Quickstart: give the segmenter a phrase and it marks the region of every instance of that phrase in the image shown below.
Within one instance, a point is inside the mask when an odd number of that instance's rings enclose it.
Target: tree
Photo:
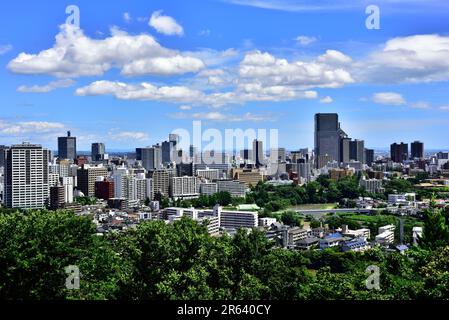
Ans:
[[[282,223],[292,226],[301,226],[302,224],[302,220],[299,216],[297,212],[289,210],[282,213],[281,218]]]
[[[0,214],[0,299],[62,299],[76,296],[76,298],[103,299],[114,297],[117,289],[116,282],[118,275],[119,258],[112,252],[108,242],[95,235],[96,229],[90,218],[86,216],[76,216],[73,212],[65,210],[53,211],[39,210],[24,212],[18,212],[10,214]],[[77,266],[81,274],[80,289],[75,292],[66,289],[65,283],[67,275],[64,269],[69,266]]]
[[[424,211],[424,224],[423,235],[421,239],[419,239],[419,243],[422,247],[432,249],[443,246],[449,244],[449,229],[446,223],[446,219],[443,214],[442,209],[437,208],[433,197],[429,205],[429,208]]]

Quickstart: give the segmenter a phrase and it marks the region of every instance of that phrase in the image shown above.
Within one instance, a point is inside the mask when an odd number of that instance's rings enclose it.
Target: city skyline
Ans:
[[[5,26],[0,32],[0,74],[2,102],[0,122],[0,142],[7,145],[27,141],[44,145],[53,150],[57,148],[54,138],[70,131],[77,136],[79,150],[89,150],[92,141],[106,141],[110,150],[132,150],[137,146],[151,145],[164,139],[167,133],[180,128],[189,130],[193,121],[201,120],[205,128],[225,129],[230,128],[277,128],[282,146],[290,150],[313,146],[313,114],[321,112],[337,112],[350,135],[364,138],[366,145],[376,149],[388,149],[391,140],[409,142],[420,140],[426,144],[426,149],[449,149],[448,141],[441,133],[448,126],[449,98],[446,92],[449,77],[448,56],[449,41],[443,17],[449,10],[449,6],[441,1],[424,2],[418,1],[380,1],[380,30],[370,30],[365,27],[367,3],[347,7],[340,1],[329,7],[328,1],[317,1],[316,7],[300,6],[291,1],[217,1],[185,4],[179,1],[155,1],[150,4],[133,2],[108,4],[79,1],[73,4],[80,9],[80,30],[65,25],[67,4],[44,1],[27,4],[28,10],[23,10],[20,3],[3,4],[1,18]],[[118,50],[120,44],[130,47],[123,51]],[[131,43],[141,46],[139,50],[133,49]],[[53,57],[52,61],[46,60],[46,54]],[[110,54],[100,53],[106,48]]]

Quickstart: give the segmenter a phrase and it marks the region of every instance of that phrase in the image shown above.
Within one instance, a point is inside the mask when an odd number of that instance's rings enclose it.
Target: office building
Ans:
[[[162,150],[161,146],[158,144],[152,147],[140,148],[136,148],[136,160],[142,161],[142,165],[146,170],[151,171],[156,169],[160,169],[162,166]]]
[[[344,162],[342,163],[349,162],[351,159],[351,145],[352,139],[350,138],[342,138],[340,144],[340,162]]]
[[[217,180],[218,192],[228,192],[234,197],[244,197],[246,193],[247,188],[244,182],[242,182],[235,180]]]
[[[91,149],[91,153],[92,161],[101,161],[105,160],[105,156],[106,152],[105,145],[104,143],[92,143]]]
[[[5,151],[5,170],[4,175],[5,205],[9,208],[44,208],[48,202],[49,196],[48,167],[48,154],[47,149],[42,148],[42,146],[28,143],[17,145],[13,145]]]
[[[252,158],[256,166],[257,167],[258,167],[262,166],[264,162],[263,143],[262,141],[256,139],[254,140],[253,141],[253,147],[252,151],[253,153]]]
[[[316,164],[317,168],[321,168],[330,161],[335,161],[339,162],[341,158],[340,152],[342,139],[347,137],[346,133],[340,128],[340,124],[338,121],[338,115],[334,113],[319,113],[315,115],[315,154],[318,160]],[[325,163],[324,159],[319,157],[328,157],[329,161]]]
[[[59,209],[64,207],[65,202],[64,191],[64,187],[61,185],[57,185],[59,186],[54,186],[50,187],[50,209],[55,210]]]
[[[258,170],[260,169],[248,169],[232,168],[231,171],[231,177],[235,180],[237,180],[241,182],[244,182],[247,187],[251,186],[255,186],[260,182],[264,180],[264,175]]]
[[[211,169],[207,168],[203,170],[196,170],[196,173],[197,177],[206,179],[210,181],[219,179],[220,173],[218,169]]]
[[[373,149],[369,149],[365,148],[365,162],[368,166],[372,166],[372,165],[374,162],[374,151]]]
[[[365,162],[364,158],[365,154],[364,142],[365,141],[356,139],[350,142],[350,160],[358,161],[359,162],[363,164]]]
[[[176,199],[178,198],[182,198],[197,197],[199,194],[199,190],[198,181],[197,177],[183,176],[185,177],[172,177],[170,180],[170,196]]]
[[[73,199],[74,197],[73,193],[74,187],[74,181],[75,177],[60,177],[60,179],[64,188],[64,200],[66,204],[70,204],[73,203]]]
[[[229,229],[250,228],[254,228],[258,226],[258,214],[253,212],[243,211],[232,211],[224,209],[218,205],[213,208],[215,216],[219,217],[220,225],[221,228]]]
[[[156,194],[160,194],[163,196],[169,196],[170,183],[170,179],[171,175],[169,171],[164,169],[159,169],[161,170],[155,170],[152,177],[153,181],[153,191],[156,196]]]
[[[107,177],[107,169],[102,166],[94,166],[84,165],[84,167],[77,170],[77,184],[78,188],[85,196],[90,197],[95,197],[95,182],[97,181],[97,177]]]
[[[390,149],[390,156],[392,161],[396,163],[401,163],[408,159],[408,144],[406,143],[401,142],[400,144],[396,143],[391,144]]]
[[[211,183],[207,182],[209,183],[201,183],[199,184],[200,188],[200,194],[203,195],[210,195],[214,194],[218,192],[218,187],[217,183]]]
[[[285,162],[286,160],[286,149],[284,148],[272,148],[270,151],[270,162],[274,163],[281,162]]]
[[[419,141],[415,141],[411,143],[411,159],[419,158],[420,159],[424,158],[424,143],[423,143]]]
[[[70,131],[68,131],[66,137],[58,137],[58,158],[61,159],[66,159],[75,160],[77,157],[76,141],[76,137],[72,137]]]
[[[110,200],[108,199],[114,198],[114,183],[113,181],[103,180],[99,180],[95,181],[95,197],[99,199],[106,200]]]

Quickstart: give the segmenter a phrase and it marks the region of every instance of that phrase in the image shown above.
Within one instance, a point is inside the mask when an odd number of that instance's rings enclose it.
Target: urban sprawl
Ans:
[[[445,207],[449,201],[449,152],[425,153],[424,142],[392,143],[389,152],[377,152],[366,147],[363,140],[351,139],[340,126],[338,114],[315,114],[315,149],[287,150],[283,147],[265,150],[263,141],[255,139],[251,147],[232,154],[221,150],[198,152],[193,144],[187,151],[179,148],[179,135],[170,134],[168,140],[149,147],[136,148],[135,153],[107,155],[105,143],[92,143],[91,155],[77,154],[76,138],[69,131],[65,137],[59,137],[57,155],[42,146],[27,142],[9,146],[0,146],[0,195],[3,207],[17,209],[69,209],[82,216],[92,216],[99,235],[112,232],[124,232],[147,220],[162,220],[169,224],[186,217],[205,225],[210,236],[233,235],[240,229],[259,229],[277,246],[295,250],[313,250],[333,247],[342,251],[363,251],[376,246],[388,251],[404,252],[417,243],[423,232],[423,211],[433,205]],[[389,219],[373,220],[378,215],[385,215]]]

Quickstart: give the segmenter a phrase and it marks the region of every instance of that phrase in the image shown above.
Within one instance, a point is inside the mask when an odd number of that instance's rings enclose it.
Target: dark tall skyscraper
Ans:
[[[70,131],[67,132],[67,137],[58,137],[58,155],[59,159],[69,159],[73,160],[76,159],[77,152],[76,149],[76,137],[72,137]]]
[[[160,169],[162,165],[162,151],[161,146],[158,144],[152,147],[138,148],[136,148],[136,160],[140,160],[142,162],[142,166],[147,170],[149,171],[157,169]]]
[[[104,156],[106,152],[104,143],[92,143],[91,150],[92,161],[100,161],[104,160]]]
[[[176,143],[173,141],[164,141],[161,146],[162,156],[162,163],[167,164],[167,163],[171,163],[174,159],[174,155],[175,147]]]
[[[341,129],[338,120],[338,114],[332,113],[319,113],[315,115],[315,152],[317,159],[318,159],[327,155],[330,159],[339,162],[341,159],[341,140],[347,137],[346,133]]]
[[[365,149],[365,162],[368,166],[372,166],[372,165],[374,161],[374,150],[372,149]]]
[[[340,162],[341,162],[345,163],[350,161],[351,157],[351,142],[352,142],[351,138],[342,138],[340,144],[341,148],[340,149]]]
[[[422,142],[418,141],[415,141],[411,143],[411,157],[412,159],[417,158],[423,158],[424,156],[424,145]]]
[[[365,153],[364,142],[363,140],[356,140],[358,139],[355,140],[350,142],[350,160],[358,161],[362,163],[365,163],[364,154]]]
[[[255,139],[254,141],[253,139],[253,151],[252,149],[253,155],[253,160],[257,168],[263,164],[264,155],[263,150],[263,142]]]
[[[408,144],[402,142],[399,144],[395,143],[391,144],[390,149],[390,153],[391,159],[393,162],[400,163],[408,159]]]

